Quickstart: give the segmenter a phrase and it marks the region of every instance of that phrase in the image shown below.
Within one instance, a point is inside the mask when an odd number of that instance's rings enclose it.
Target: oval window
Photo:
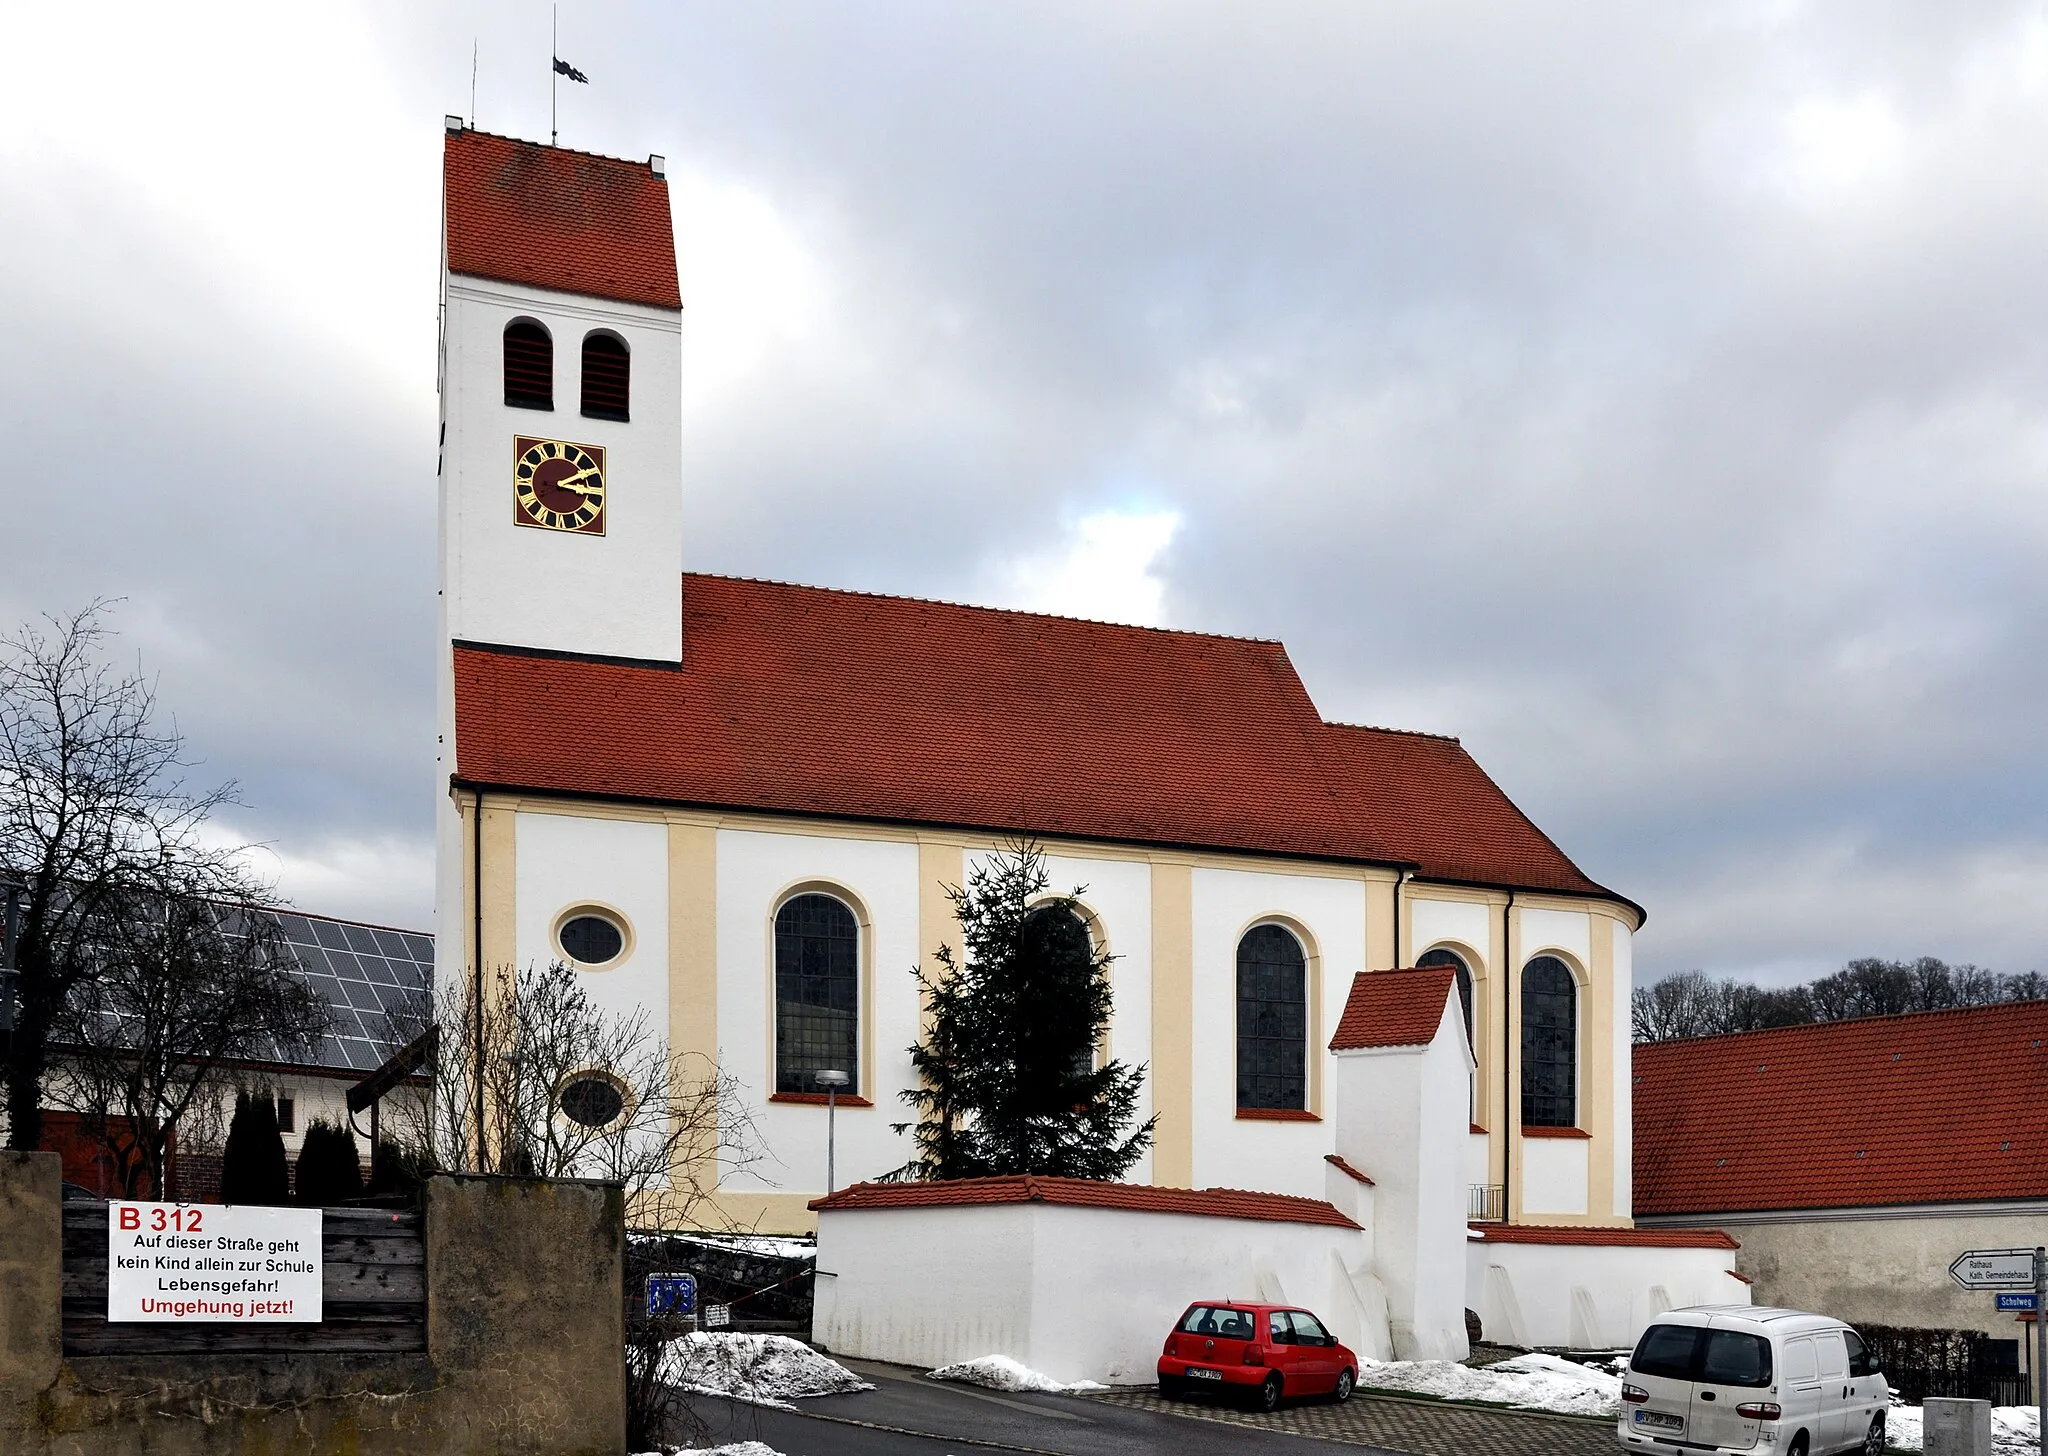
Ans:
[[[560,947],[568,958],[579,964],[593,966],[605,965],[619,958],[625,947],[624,933],[621,927],[608,918],[594,913],[585,912],[574,915],[563,923],[558,932]]]
[[[586,1128],[601,1129],[614,1123],[624,1111],[625,1099],[618,1085],[608,1077],[592,1073],[576,1076],[564,1087],[559,1098],[560,1111],[570,1120]]]

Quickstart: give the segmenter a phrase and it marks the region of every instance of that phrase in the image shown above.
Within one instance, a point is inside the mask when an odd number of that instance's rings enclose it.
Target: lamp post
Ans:
[[[0,1049],[11,1053],[15,1022],[18,978],[16,955],[22,909],[21,901],[27,889],[26,885],[11,878],[0,879]]]
[[[836,1097],[839,1089],[850,1085],[850,1076],[843,1070],[821,1070],[814,1073],[814,1080],[816,1084],[826,1089],[828,1112],[828,1168],[826,1193],[828,1197],[834,1190],[836,1181]]]

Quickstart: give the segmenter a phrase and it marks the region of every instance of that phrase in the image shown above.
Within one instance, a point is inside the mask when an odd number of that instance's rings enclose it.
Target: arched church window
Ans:
[[[1237,1106],[1241,1109],[1306,1109],[1307,961],[1299,939],[1282,926],[1269,924],[1252,927],[1242,938],[1237,949]]]
[[[1572,971],[1555,956],[1539,956],[1529,961],[1522,972],[1521,1041],[1522,1124],[1533,1127],[1576,1127],[1577,987]]]
[[[1470,969],[1462,957],[1448,948],[1437,947],[1425,952],[1416,962],[1417,968],[1453,968],[1468,1039],[1468,1046],[1473,1045],[1475,1034],[1473,1016],[1473,981]]]
[[[624,421],[629,420],[630,360],[627,346],[615,334],[593,331],[583,341],[581,385],[581,414],[587,417]]]
[[[776,1036],[776,1092],[816,1093],[815,1073],[822,1070],[844,1071],[850,1079],[841,1095],[858,1095],[859,927],[852,910],[841,900],[823,893],[803,893],[788,900],[775,916]]]
[[[505,328],[503,339],[505,402],[508,407],[553,410],[553,373],[552,340],[547,330],[533,320],[514,320]]]
[[[1070,906],[1055,903],[1034,909],[1026,915],[1020,930],[1021,949],[1020,968],[1026,977],[1045,976],[1060,967],[1070,971],[1095,958],[1095,944],[1087,923]],[[1069,995],[1049,994],[1042,999],[1043,1014],[1036,1017],[1027,1034],[1041,1036],[1054,1045],[1071,1047],[1074,1074],[1083,1075],[1094,1069],[1095,1051],[1085,1006]]]

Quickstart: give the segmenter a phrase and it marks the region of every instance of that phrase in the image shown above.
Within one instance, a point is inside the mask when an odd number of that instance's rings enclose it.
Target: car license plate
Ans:
[[[1684,1429],[1684,1422],[1682,1418],[1668,1413],[1644,1410],[1638,1410],[1632,1415],[1635,1425],[1675,1431]]]
[[[1194,1367],[1189,1367],[1185,1373],[1189,1378],[1221,1381],[1223,1377],[1221,1371]]]

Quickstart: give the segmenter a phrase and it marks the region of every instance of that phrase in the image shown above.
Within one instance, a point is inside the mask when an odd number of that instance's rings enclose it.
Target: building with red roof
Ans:
[[[2013,1315],[1995,1311],[1991,1294],[1964,1292],[1951,1281],[1947,1267],[1965,1248],[2033,1247],[2048,1238],[2048,1002],[2038,1001],[1852,1020],[1642,1045],[1634,1052],[1636,1214],[1650,1224],[1705,1223],[1732,1231],[1743,1245],[1737,1267],[1754,1281],[1759,1302],[1833,1313],[1853,1323],[1979,1331],[2014,1337]]]
[[[885,1176],[912,1156],[902,1124],[921,1009],[914,971],[959,937],[947,891],[1018,836],[1043,845],[1056,890],[1074,890],[1088,935],[1115,956],[1108,1056],[1146,1069],[1143,1113],[1159,1123],[1133,1183],[1325,1199],[1336,1156],[1384,1187],[1383,1170],[1350,1155],[1334,1123],[1339,1061],[1403,1036],[1392,980],[1431,1003],[1413,1014],[1431,1035],[1451,1005],[1465,1056],[1437,1160],[1463,1214],[1522,1224],[1618,1229],[1631,1223],[1627,1010],[1637,905],[1582,872],[1452,737],[1327,722],[1279,643],[686,572],[679,384],[683,318],[665,168],[477,133],[450,117],[445,152],[442,356],[439,962],[444,980],[554,958],[576,967],[599,1004],[646,1013],[678,1049],[710,1057],[742,1090],[775,1162],[759,1169],[704,1169],[729,1214],[763,1231],[812,1228],[828,1156],[819,1071],[845,1074],[836,1110],[836,1164],[853,1181]]]

